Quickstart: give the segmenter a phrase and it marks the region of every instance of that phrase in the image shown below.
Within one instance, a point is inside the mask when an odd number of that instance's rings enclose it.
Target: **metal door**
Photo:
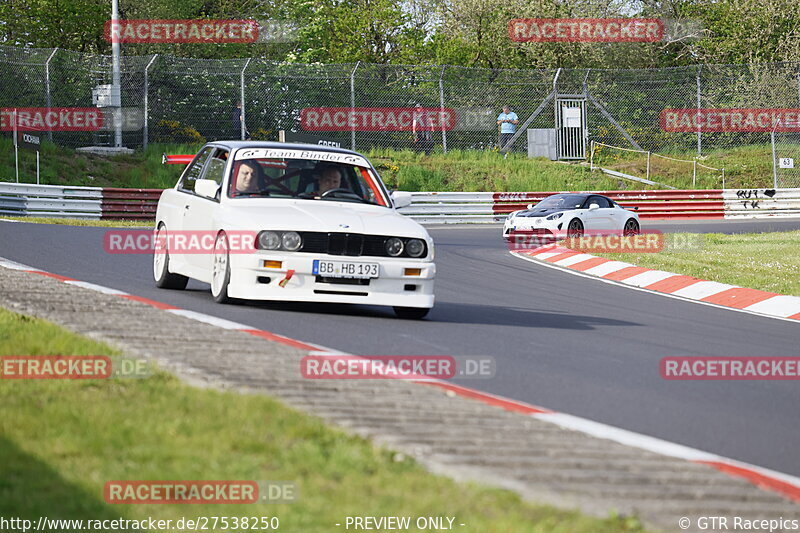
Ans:
[[[558,160],[573,160],[586,158],[587,131],[586,110],[586,100],[582,98],[556,98],[556,128]]]

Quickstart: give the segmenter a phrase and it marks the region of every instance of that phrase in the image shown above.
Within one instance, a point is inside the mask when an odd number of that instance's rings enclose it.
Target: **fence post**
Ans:
[[[593,172],[594,169],[593,164],[593,160],[595,141],[593,140],[591,141],[590,142],[590,172]]]
[[[702,66],[699,66],[697,71],[696,78],[696,85],[697,89],[696,98],[696,105],[697,113],[696,118],[699,117],[701,106],[701,74]],[[702,144],[700,127],[698,122],[697,139],[697,152],[698,156],[702,155]]]
[[[245,140],[246,134],[246,115],[245,92],[245,81],[244,76],[246,68],[248,67],[250,63],[252,58],[248,58],[240,74],[240,91],[241,113],[241,118],[240,122],[241,130],[241,140]]]
[[[778,189],[777,163],[775,141],[775,128],[772,129],[771,136],[772,157],[773,175],[773,188]]]
[[[146,66],[144,72],[144,112],[143,135],[143,148],[146,149],[148,145],[149,137],[149,81],[148,72],[150,67],[158,56],[155,53]]]
[[[649,181],[650,175],[651,155],[651,151],[647,151],[647,160],[646,175],[646,179],[648,179]]]
[[[726,169],[722,168],[722,188],[724,191],[725,187],[725,170]]]
[[[16,183],[19,183],[19,173],[18,140],[18,123],[17,110],[18,109],[14,108],[13,115],[13,136],[15,156],[15,169]]]
[[[562,70],[563,69],[559,67],[554,77],[553,82],[554,108],[554,123],[556,139],[556,152],[557,160],[561,160],[560,123],[560,118],[558,106],[559,99],[558,98],[558,80]]]
[[[354,77],[357,70],[360,64],[360,60],[358,60],[351,73],[350,79],[351,93],[351,107],[349,120],[347,121],[351,123],[351,150],[355,151],[356,147],[355,124],[354,118],[355,102],[355,98]]]
[[[697,159],[693,160],[693,188],[696,188],[696,184],[697,164]]]
[[[55,47],[52,52],[48,58],[45,64],[45,74],[46,96],[46,106],[49,110],[52,106],[51,98],[50,79],[50,71],[49,66],[50,62],[55,55],[58,50],[58,47]],[[48,124],[48,140],[52,143],[52,129]]]
[[[442,132],[443,150],[446,155],[447,152],[447,137],[444,123],[443,119],[444,111],[444,101],[443,80],[443,76],[447,65],[443,66],[440,74],[439,85],[440,107],[439,120],[441,124]]]

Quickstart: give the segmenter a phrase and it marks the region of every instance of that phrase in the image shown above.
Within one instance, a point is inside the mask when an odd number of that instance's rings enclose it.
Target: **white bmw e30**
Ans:
[[[156,217],[156,248],[153,258],[154,279],[159,288],[185,289],[189,277],[210,284],[213,298],[222,304],[232,299],[348,303],[391,306],[400,318],[423,318],[435,304],[433,288],[435,273],[434,242],[424,227],[395,210],[411,203],[410,193],[388,192],[374,167],[364,156],[351,151],[325,146],[247,141],[225,141],[206,144],[189,163],[174,188],[165,190],[159,199]],[[177,241],[162,237],[172,232],[198,232],[212,235],[213,249],[207,253],[189,253],[184,249],[169,249]],[[251,234],[249,249],[243,254],[236,237]]]

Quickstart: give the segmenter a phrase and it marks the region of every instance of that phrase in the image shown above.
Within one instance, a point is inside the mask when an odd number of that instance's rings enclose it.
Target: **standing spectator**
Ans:
[[[509,105],[503,106],[503,112],[497,116],[497,123],[500,128],[500,149],[504,150],[516,131],[517,126],[519,122],[516,113],[510,111]]]
[[[433,147],[433,131],[434,127],[433,122],[428,113],[423,110],[421,104],[417,103],[413,115],[412,126],[412,130],[414,137],[415,148],[418,150],[424,150],[426,155],[430,155]]]
[[[233,132],[232,139],[242,139],[242,105],[241,101],[237,101],[236,105],[232,113],[232,126]],[[245,126],[245,134],[244,138],[249,140],[250,135]]]

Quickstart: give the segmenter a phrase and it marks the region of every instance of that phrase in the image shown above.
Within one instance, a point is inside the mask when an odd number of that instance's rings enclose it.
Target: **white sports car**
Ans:
[[[547,197],[535,205],[529,205],[528,209],[515,211],[509,214],[504,223],[503,238],[509,240],[515,235],[535,236],[544,240],[565,237],[579,236],[585,233],[613,233],[627,235],[635,235],[640,233],[640,225],[639,216],[634,212],[623,208],[610,198],[598,194],[584,193],[562,193]]]
[[[189,163],[175,187],[164,191],[158,203],[156,219],[156,248],[152,265],[157,287],[185,289],[189,277],[210,284],[213,298],[221,304],[232,299],[351,303],[392,306],[400,318],[423,318],[434,304],[434,243],[425,228],[395,210],[411,203],[410,193],[388,193],[376,170],[364,156],[348,150],[310,145],[245,141],[209,142]],[[186,248],[188,234],[211,243],[203,254]]]

